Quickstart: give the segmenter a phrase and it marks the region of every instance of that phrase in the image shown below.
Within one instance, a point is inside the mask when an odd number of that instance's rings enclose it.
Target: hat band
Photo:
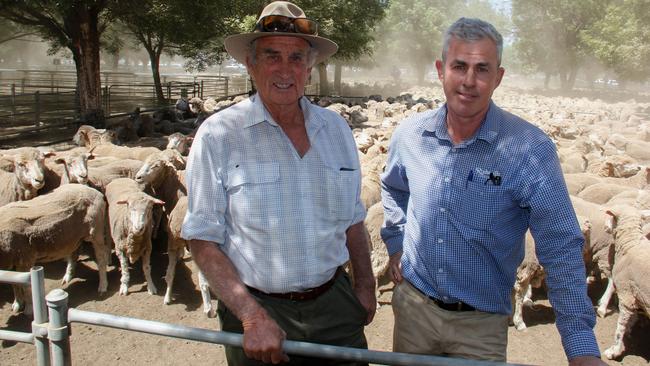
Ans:
[[[279,15],[270,15],[262,18],[257,22],[255,27],[254,32],[272,32],[295,33],[305,34],[314,36],[318,35],[318,23],[308,18],[295,18]]]

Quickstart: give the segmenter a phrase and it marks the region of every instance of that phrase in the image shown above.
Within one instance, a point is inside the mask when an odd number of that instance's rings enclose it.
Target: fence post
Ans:
[[[172,85],[171,87],[171,82],[167,82],[167,96],[168,104],[170,100],[171,102],[171,91]]]
[[[21,94],[24,94],[25,92],[25,78],[22,78],[21,81]]]
[[[52,354],[52,366],[71,366],[71,355],[69,339],[69,332],[67,316],[68,308],[68,294],[64,291],[60,289],[54,289],[46,297],[47,305],[49,309],[49,315],[50,321],[48,329],[48,333]]]
[[[41,110],[40,99],[40,92],[37,90],[34,95],[34,101],[35,105],[34,109],[35,117],[35,127],[38,127],[40,124],[40,114]]]
[[[204,80],[201,80],[200,87],[200,98],[203,99],[204,97]]]
[[[229,79],[227,76],[225,79],[225,96],[228,97],[229,95]]]
[[[12,115],[16,113],[16,87],[15,83],[12,83],[11,86],[11,103]]]
[[[42,266],[37,266],[30,269],[31,277],[31,288],[34,319],[32,323],[32,333],[34,337],[34,342],[36,349],[37,365],[42,366],[50,366],[50,361],[49,346],[47,338],[47,326],[48,318],[46,305],[44,301],[45,297],[44,280],[44,270]]]

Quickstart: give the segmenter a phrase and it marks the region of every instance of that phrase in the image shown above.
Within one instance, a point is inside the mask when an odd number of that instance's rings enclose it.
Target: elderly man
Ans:
[[[403,121],[393,134],[385,171],[382,177],[382,198],[385,209],[385,226],[381,232],[390,254],[390,270],[396,285],[392,300],[395,317],[394,350],[401,352],[450,355],[455,357],[506,361],[508,315],[511,311],[511,295],[517,267],[524,257],[524,235],[529,228],[535,240],[537,255],[547,274],[546,280],[565,352],[571,365],[603,365],[593,331],[595,315],[586,291],[584,262],[581,254],[583,239],[567,190],[553,143],[540,129],[496,106],[491,100],[492,93],[499,85],[504,74],[501,64],[502,38],[492,25],[481,20],[461,18],[450,27],[445,35],[441,61],[435,62],[447,101],[440,109],[416,115]]]
[[[306,18],[303,11],[292,3],[279,1],[270,4],[264,9],[253,32],[227,37],[224,45],[231,56],[246,65],[258,92],[249,99],[212,116],[204,122],[198,131],[189,157],[187,173],[189,204],[182,235],[189,240],[193,258],[204,273],[220,301],[218,312],[223,331],[243,332],[243,348],[225,347],[229,365],[255,365],[290,361],[281,348],[284,339],[367,348],[363,327],[373,319],[376,305],[375,283],[371,270],[367,234],[363,222],[365,210],[360,200],[360,169],[355,143],[347,123],[336,113],[314,106],[303,96],[305,84],[313,66],[336,52],[337,44],[317,35],[317,23]],[[342,364],[332,360],[320,360],[291,356],[290,364]],[[341,268],[349,260],[354,270],[354,282]]]

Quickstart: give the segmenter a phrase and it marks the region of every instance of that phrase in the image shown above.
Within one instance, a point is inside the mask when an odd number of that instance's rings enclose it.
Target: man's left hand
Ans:
[[[362,306],[366,309],[367,313],[366,325],[370,323],[373,319],[375,315],[376,311],[377,301],[374,286],[355,286],[354,291]]]
[[[594,356],[579,356],[581,357],[576,357],[572,359],[569,363],[569,366],[607,366],[607,364],[599,358],[598,358]]]

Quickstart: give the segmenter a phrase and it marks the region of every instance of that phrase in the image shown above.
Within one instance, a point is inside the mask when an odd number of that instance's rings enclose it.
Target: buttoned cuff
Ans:
[[[581,356],[594,356],[600,358],[600,353],[595,335],[593,331],[582,331],[567,335],[562,337],[562,343],[568,360]]]
[[[398,237],[394,237],[388,240],[384,239],[384,241],[386,245],[389,256],[403,250],[403,238],[404,237],[400,236]]]

